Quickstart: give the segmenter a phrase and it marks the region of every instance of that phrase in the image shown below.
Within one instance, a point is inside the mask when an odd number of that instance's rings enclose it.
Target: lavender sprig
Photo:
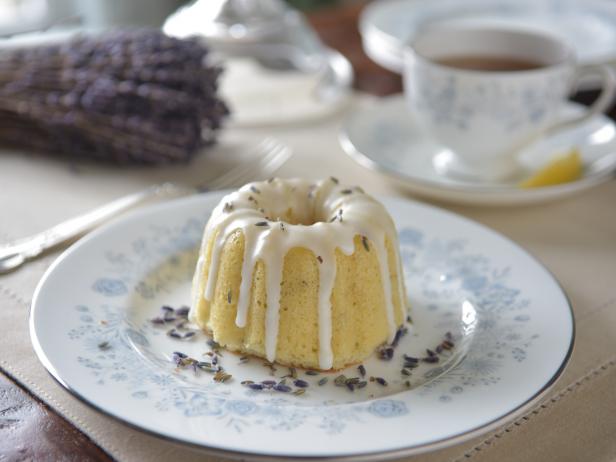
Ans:
[[[229,111],[217,94],[217,82],[222,68],[205,64],[208,50],[199,40],[171,38],[156,30],[138,30],[75,38],[65,44],[6,49],[0,57],[0,142],[39,150],[120,163],[156,164],[188,161],[203,147],[215,143],[217,132]]]

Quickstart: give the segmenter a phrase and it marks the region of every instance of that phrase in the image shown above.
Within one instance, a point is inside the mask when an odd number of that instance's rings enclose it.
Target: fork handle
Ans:
[[[26,259],[31,259],[56,246],[74,239],[104,222],[117,215],[154,198],[185,194],[192,190],[184,189],[170,183],[163,183],[120,198],[79,216],[67,220],[37,234],[17,240],[5,246],[0,246],[0,261],[19,254]]]

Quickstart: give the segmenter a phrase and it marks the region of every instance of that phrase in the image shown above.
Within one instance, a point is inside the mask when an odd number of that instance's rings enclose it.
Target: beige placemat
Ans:
[[[613,460],[616,455],[616,359],[616,214],[614,210],[616,183],[613,181],[572,198],[549,204],[516,208],[446,207],[489,226],[513,239],[537,256],[557,277],[571,298],[577,322],[577,341],[570,364],[545,401],[511,424],[469,442],[413,458],[418,461],[464,460],[531,461]],[[278,172],[282,176],[304,176],[316,178],[334,174],[344,181],[360,184],[375,194],[401,194],[379,177],[355,164],[342,151],[337,142],[340,115],[315,123],[272,130],[232,130],[225,133],[220,146],[191,165],[159,169],[145,168],[120,169],[100,166],[73,166],[63,161],[4,150],[0,156],[0,240],[28,235],[121,195],[162,180],[170,180],[195,184],[214,176],[236,162],[265,135],[278,137],[293,147],[297,155]],[[0,366],[85,432],[119,461],[220,460],[143,434],[99,414],[76,400],[51,379],[34,355],[28,335],[28,311],[34,288],[45,270],[58,254],[54,253],[29,264],[17,272],[0,278],[0,306],[3,310],[0,331]],[[356,104],[371,104],[369,98]]]

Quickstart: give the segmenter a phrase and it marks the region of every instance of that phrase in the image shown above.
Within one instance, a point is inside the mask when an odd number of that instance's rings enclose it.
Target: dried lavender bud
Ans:
[[[366,251],[369,252],[370,250],[367,237],[366,236],[362,236],[361,241],[362,239],[362,243]]]
[[[174,314],[167,312],[165,312],[163,317],[163,321],[166,323],[168,323],[172,322],[176,320],[175,316],[172,315]]]
[[[173,328],[167,332],[167,335],[173,338],[175,338],[179,339],[183,338],[182,334],[178,333],[175,328]]]
[[[184,306],[175,310],[175,315],[179,317],[185,318],[188,316],[190,309],[189,307]]]
[[[218,370],[209,363],[205,362],[197,362],[195,366],[204,371],[212,373],[218,372]]]
[[[378,349],[377,352],[379,359],[383,360],[388,361],[392,359],[394,354],[394,350],[392,347],[388,346],[383,346]]]
[[[220,370],[215,374],[214,379],[214,381],[221,383],[225,383],[226,382],[232,378],[232,375],[224,372],[225,371]]]
[[[408,328],[404,327],[400,327],[396,332],[394,339],[391,344],[394,348],[398,345],[400,340],[408,333]]]
[[[282,384],[278,384],[273,387],[274,390],[277,391],[286,393],[291,391],[291,387]]]
[[[186,359],[187,359],[187,355],[183,353],[179,352],[173,352],[172,357],[172,361],[178,366],[180,366],[185,358]]]

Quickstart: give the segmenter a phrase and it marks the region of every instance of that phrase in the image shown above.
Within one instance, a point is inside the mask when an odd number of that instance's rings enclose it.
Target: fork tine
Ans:
[[[238,165],[225,173],[221,176],[211,181],[206,185],[208,189],[222,189],[243,183],[253,178],[256,172],[263,174],[269,175],[282,165],[293,154],[290,148],[276,140],[268,137],[260,142],[255,148],[254,153],[251,157],[256,156],[256,161],[252,161]]]
[[[292,151],[289,147],[281,145],[276,155],[269,159],[266,164],[262,166],[262,172],[268,177],[282,166],[292,155]]]
[[[258,144],[255,148],[251,156],[251,160],[245,163],[243,163],[232,169],[227,173],[215,181],[219,188],[237,185],[241,181],[246,178],[250,178],[254,176],[255,171],[260,170],[263,166],[263,165],[268,163],[270,159],[277,155],[278,148],[277,145],[273,144],[269,138]]]
[[[259,170],[263,162],[267,162],[272,155],[276,154],[273,152],[268,152],[256,159],[257,160],[252,160],[246,163],[239,164],[219,177],[208,183],[208,189],[222,189],[237,185],[241,179],[255,173],[255,171]]]
[[[283,164],[290,156],[291,149],[280,143],[275,142],[270,149],[269,155],[263,156],[261,161],[259,164],[259,177],[267,177]],[[254,178],[254,170],[250,169],[246,169],[241,177],[236,180],[239,182],[244,183],[249,180]]]

